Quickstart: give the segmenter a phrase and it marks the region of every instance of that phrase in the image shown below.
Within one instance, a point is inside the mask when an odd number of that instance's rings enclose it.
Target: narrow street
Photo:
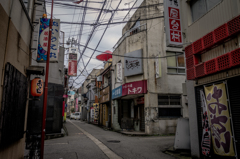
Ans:
[[[64,137],[55,139],[45,140],[45,148],[44,159],[83,159],[92,158],[96,159],[119,158],[126,158],[124,159],[132,158],[136,158],[140,159],[145,158],[153,159],[158,158],[166,159],[170,159],[175,158],[163,153],[164,150],[172,146],[174,142],[174,136],[152,136],[140,137],[126,136],[116,132],[110,131],[105,130],[101,128],[91,124],[77,120],[69,120],[64,124],[67,128],[68,132],[68,136]]]

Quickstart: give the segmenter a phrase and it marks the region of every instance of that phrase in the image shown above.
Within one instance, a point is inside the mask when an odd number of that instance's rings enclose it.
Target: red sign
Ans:
[[[165,20],[167,40],[167,46],[176,46],[180,45],[180,47],[183,43],[182,38],[181,24],[180,11],[180,1],[178,0],[165,0],[164,3],[164,10],[168,10],[164,13],[165,15]]]
[[[147,93],[147,81],[145,80],[141,81],[139,81],[128,83],[124,83],[126,84],[122,85],[122,96],[134,94],[142,94]]]
[[[137,104],[144,104],[144,97],[139,97],[141,98],[137,98]]]
[[[71,76],[77,76],[77,61],[73,60],[69,60],[68,67],[68,75]]]

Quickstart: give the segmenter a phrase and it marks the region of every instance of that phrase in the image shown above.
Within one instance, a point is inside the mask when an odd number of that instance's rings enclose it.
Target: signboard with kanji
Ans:
[[[123,74],[122,76],[123,70],[122,63],[117,63],[116,66],[117,71],[116,72],[116,78],[117,82],[120,82],[120,84],[123,80]]]
[[[48,39],[49,37],[49,27],[50,19],[42,18],[41,18],[39,24],[39,31],[38,44],[37,57],[37,61],[40,62],[46,62],[47,60]],[[50,62],[58,62],[58,54],[59,50],[58,46],[59,42],[59,35],[60,23],[60,19],[53,19],[52,34],[51,38],[50,55]]]
[[[181,25],[180,7],[180,0],[165,0],[164,3],[164,15],[165,19],[166,35],[166,42],[167,46],[169,46],[182,47],[183,43]]]
[[[114,99],[118,98],[122,96],[122,86],[120,86],[112,90],[112,99]]]
[[[122,96],[134,94],[143,94],[147,93],[147,81],[145,80],[141,81],[139,81],[128,83],[124,83],[126,84],[122,85]]]
[[[71,76],[77,76],[77,61],[75,60],[69,60],[68,65],[68,75]]]

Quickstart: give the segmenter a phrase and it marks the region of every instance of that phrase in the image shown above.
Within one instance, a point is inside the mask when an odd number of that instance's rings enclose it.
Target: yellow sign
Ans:
[[[99,112],[99,103],[93,103],[94,113],[94,120],[98,120]]]
[[[235,156],[235,152],[234,152],[232,136],[230,119],[226,92],[225,84],[223,83],[221,84],[215,85],[207,87],[205,87],[205,92],[207,103],[208,113],[208,117],[211,130],[212,140],[213,145],[214,153],[221,156]]]

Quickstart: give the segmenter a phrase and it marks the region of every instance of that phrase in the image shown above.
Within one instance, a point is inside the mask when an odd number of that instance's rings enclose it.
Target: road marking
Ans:
[[[95,143],[103,152],[104,153],[106,154],[108,158],[113,159],[122,159],[121,157],[116,154],[112,151],[106,146],[92,135],[75,124],[69,120],[67,120],[71,123],[77,128],[81,131]]]

